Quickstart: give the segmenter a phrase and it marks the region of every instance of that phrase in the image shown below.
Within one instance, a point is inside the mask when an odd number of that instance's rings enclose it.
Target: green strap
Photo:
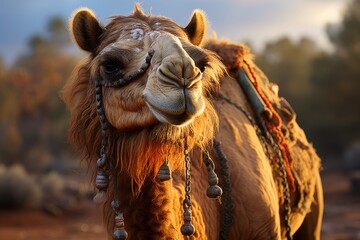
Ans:
[[[257,119],[259,120],[263,118],[264,117],[267,119],[271,119],[272,115],[271,111],[268,108],[264,102],[255,88],[252,82],[248,76],[246,70],[242,67],[240,73],[236,79],[239,84],[243,90],[246,96],[252,107]]]

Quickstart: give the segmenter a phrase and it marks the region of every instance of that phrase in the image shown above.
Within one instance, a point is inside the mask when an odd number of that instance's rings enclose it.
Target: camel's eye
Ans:
[[[101,68],[102,72],[106,74],[107,75],[114,75],[119,73],[120,71],[121,73],[121,63],[118,61],[113,59],[109,59],[104,61],[101,63]]]

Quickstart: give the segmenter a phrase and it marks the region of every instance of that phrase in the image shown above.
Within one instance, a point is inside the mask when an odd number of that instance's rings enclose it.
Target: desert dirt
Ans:
[[[105,230],[102,224],[102,220],[100,208],[88,200],[84,200],[76,209],[64,210],[57,217],[44,211],[21,210],[13,211],[0,211],[0,240],[65,240],[103,240],[107,239]],[[350,175],[345,173],[323,173],[322,177],[324,186],[325,204],[325,209],[322,233],[322,240],[353,240],[360,239],[360,195],[351,194],[350,179]]]

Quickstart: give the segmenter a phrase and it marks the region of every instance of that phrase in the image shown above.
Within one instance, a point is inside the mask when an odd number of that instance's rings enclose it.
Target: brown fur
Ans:
[[[159,123],[147,108],[141,95],[151,70],[134,82],[121,89],[104,89],[105,110],[107,117],[111,119],[122,116],[122,121],[127,123],[122,130],[111,125],[107,151],[107,155],[117,169],[120,200],[120,207],[125,217],[125,226],[131,239],[178,239],[183,238],[179,230],[182,223],[182,201],[184,197],[183,154],[184,136],[188,137],[192,163],[192,214],[196,232],[192,238],[201,239],[218,239],[220,228],[221,207],[217,201],[206,198],[204,193],[208,184],[206,170],[201,161],[201,149],[205,148],[211,151],[211,141],[214,135],[219,139],[229,160],[229,164],[235,220],[230,229],[230,239],[279,239],[285,234],[281,229],[283,190],[279,180],[276,163],[268,160],[260,142],[247,118],[233,106],[221,100],[214,98],[214,92],[220,91],[251,112],[251,108],[246,100],[242,91],[235,81],[229,76],[222,77],[225,71],[225,67],[211,50],[220,55],[231,76],[235,76],[244,59],[251,62],[252,56],[245,46],[224,41],[212,40],[206,43],[204,49],[192,45],[186,32],[168,18],[143,14],[138,5],[130,17],[114,17],[102,35],[100,43],[86,60],[79,64],[63,91],[63,97],[71,112],[71,120],[69,132],[69,140],[80,152],[91,168],[95,169],[101,140],[101,128],[96,111],[94,77],[101,63],[101,50],[118,39],[118,30],[135,23],[145,23],[148,29],[168,32],[179,37],[183,48],[203,72],[203,93],[206,97],[204,113],[198,116],[189,124],[180,128],[166,124]],[[315,184],[321,191],[321,183],[313,178],[317,176],[320,162],[313,148],[307,141],[303,132],[294,121],[284,126],[300,144],[292,144],[295,174],[299,191],[293,194],[292,228],[294,232],[298,229],[310,209],[315,191]],[[280,99],[269,89],[269,82],[259,69],[253,66],[261,80],[261,89],[278,111],[285,108],[280,103]],[[162,183],[154,178],[164,159],[168,158],[173,177],[170,181]],[[107,201],[104,205],[104,215],[110,234],[113,228],[113,212],[109,206],[114,194],[110,185]],[[125,72],[134,71],[141,63],[146,51],[135,56],[130,51],[123,62],[129,62]],[[135,41],[129,41],[128,49],[135,47]],[[211,152],[212,156],[219,170],[217,156]],[[141,49],[148,47],[146,41],[140,45]],[[319,223],[311,230],[317,234]],[[112,106],[119,103],[117,109]],[[222,80],[220,90],[218,83]]]
[[[239,67],[243,65],[243,61],[246,60],[254,70],[256,75],[261,81],[258,82],[262,91],[282,118],[283,124],[282,128],[286,133],[287,138],[286,140],[289,145],[293,162],[293,173],[295,177],[297,191],[292,193],[292,202],[293,206],[292,210],[293,230],[294,232],[301,224],[303,216],[310,211],[318,211],[316,210],[310,210],[314,200],[313,197],[315,193],[315,187],[321,188],[317,190],[322,193],[320,180],[315,179],[319,176],[320,160],[311,144],[307,140],[303,131],[298,125],[295,120],[295,114],[285,100],[279,97],[272,91],[271,84],[264,74],[252,61],[253,57],[244,45],[224,40],[219,41],[212,39],[206,43],[204,47],[215,51],[219,50],[219,54],[227,66],[231,66],[235,61]],[[237,142],[242,138],[249,134],[240,131],[241,127],[235,127],[236,122],[247,122],[247,119],[243,116],[237,120],[232,120],[234,112],[233,106],[222,106],[217,108],[220,116],[220,136],[223,135],[221,129],[229,135],[228,129],[235,134],[235,139],[224,136],[225,139],[223,145],[225,149],[232,145],[234,140],[245,149],[242,151],[251,151],[252,147],[246,150],[247,140]],[[246,106],[249,112],[252,108],[246,103],[246,99],[237,93],[242,92],[234,81],[226,78],[222,80],[221,92],[230,97],[242,106]],[[320,238],[320,230],[321,222],[322,213],[320,209],[319,215],[310,221],[321,221],[313,225],[316,230],[311,229],[317,234],[312,233],[309,239],[313,239],[315,235],[317,239]],[[278,182],[282,180],[276,169],[273,173],[275,180],[276,187],[281,203],[282,201],[283,186]],[[322,203],[321,198],[313,207],[322,209]],[[277,169],[278,167],[275,162],[271,162],[272,168]],[[243,53],[243,55],[239,55],[235,58],[234,52]],[[226,154],[233,155],[232,150],[228,150]],[[238,68],[230,67],[229,72]],[[245,185],[251,185],[247,179]],[[227,115],[221,114],[230,110]],[[234,158],[239,158],[235,154]],[[215,104],[217,107],[218,101]]]

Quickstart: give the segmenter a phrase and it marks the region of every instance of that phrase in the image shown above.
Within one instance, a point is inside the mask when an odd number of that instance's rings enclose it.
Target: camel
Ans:
[[[78,9],[71,17],[70,28],[74,40],[78,46],[89,54],[76,68],[63,89],[62,96],[71,113],[69,139],[97,176],[93,178],[99,191],[94,200],[103,205],[104,218],[110,238],[123,239],[319,239],[323,209],[322,185],[319,172],[321,162],[313,147],[296,121],[296,115],[286,100],[278,96],[278,89],[255,64],[250,50],[243,44],[215,38],[206,39],[207,20],[203,11],[195,9],[187,26],[181,27],[169,18],[144,13],[137,4],[134,11],[128,16],[113,16],[105,27],[100,23],[92,10],[85,8]],[[238,83],[238,79],[246,81],[261,109],[253,105],[248,90]]]

